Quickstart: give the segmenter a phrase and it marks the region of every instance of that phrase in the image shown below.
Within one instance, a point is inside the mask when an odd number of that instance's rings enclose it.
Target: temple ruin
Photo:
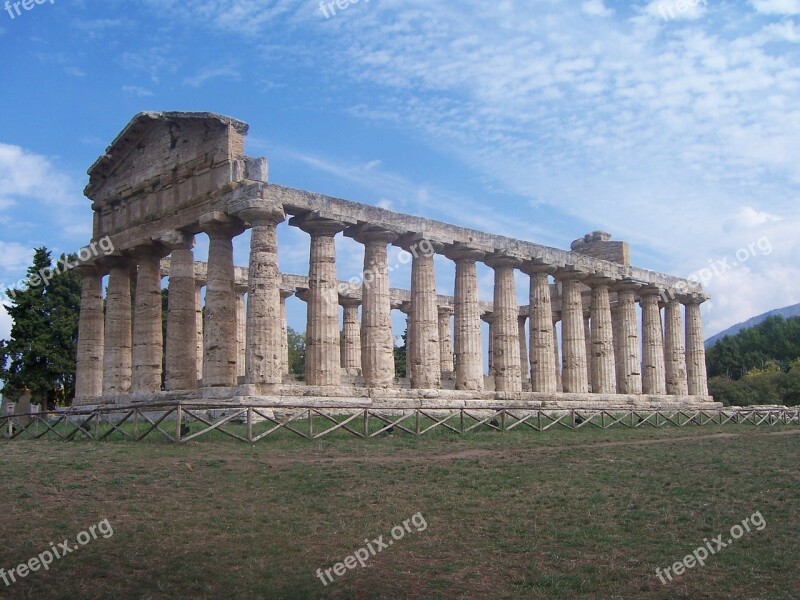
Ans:
[[[79,266],[83,280],[78,346],[75,405],[128,405],[142,402],[325,403],[462,406],[491,402],[522,407],[719,407],[708,394],[700,306],[708,298],[698,283],[631,266],[629,246],[598,231],[572,243],[571,252],[269,183],[266,160],[245,155],[246,123],[216,114],[167,112],[137,114],[90,169],[86,196],[92,200],[94,241],[109,235],[115,252]],[[307,303],[305,380],[288,374],[285,300],[294,294]],[[310,262],[307,276],[279,273],[276,227],[286,221],[310,237]],[[335,237],[339,232],[364,245],[363,283],[357,286],[337,279]],[[408,315],[407,378],[395,379],[391,310],[400,310]],[[390,288],[387,249],[390,244],[404,248],[411,254],[411,290]],[[454,297],[437,295],[434,254],[444,255],[455,263]],[[479,300],[476,264],[481,261],[495,271],[492,301]],[[252,238],[247,269],[233,265],[233,239],[248,229]],[[514,270],[530,275],[530,305],[518,307]],[[207,261],[194,257],[194,237],[202,232],[210,238]],[[490,323],[489,375],[485,373],[481,319]],[[162,280],[168,278],[166,340],[162,332]]]

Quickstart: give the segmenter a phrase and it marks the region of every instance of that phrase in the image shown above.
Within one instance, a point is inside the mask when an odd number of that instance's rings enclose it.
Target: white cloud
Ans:
[[[760,211],[748,206],[744,206],[739,209],[735,216],[725,221],[723,225],[723,230],[727,232],[742,228],[746,228],[751,229],[768,223],[781,221],[782,217],[768,213],[769,212]]]
[[[142,87],[130,85],[128,85],[121,88],[123,92],[139,97],[150,97],[154,95],[152,91]]]
[[[800,0],[751,0],[751,3],[757,12],[770,15],[800,15]]]
[[[0,269],[7,271],[18,272],[24,272],[32,262],[34,252],[32,248],[16,242],[8,242],[0,241]]]
[[[219,78],[239,79],[240,76],[236,68],[231,64],[221,66],[201,68],[192,76],[184,78],[183,83],[191,87],[200,87],[208,81]]]
[[[68,190],[72,187],[72,183],[68,177],[57,170],[49,158],[28,151],[18,146],[0,143],[0,189],[5,197],[22,196],[31,197],[46,203],[56,205],[69,200]]]
[[[611,15],[615,12],[604,5],[604,0],[588,0],[583,3],[581,7],[584,12],[589,15],[594,16],[606,17]]]

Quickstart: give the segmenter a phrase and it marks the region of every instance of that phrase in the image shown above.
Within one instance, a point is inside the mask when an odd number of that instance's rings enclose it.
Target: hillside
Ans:
[[[732,326],[725,330],[709,338],[705,342],[705,346],[707,350],[719,340],[727,336],[734,336],[742,330],[748,328],[753,327],[761,323],[771,316],[780,316],[786,319],[791,317],[800,316],[800,304],[796,304],[787,307],[775,309],[764,313]]]

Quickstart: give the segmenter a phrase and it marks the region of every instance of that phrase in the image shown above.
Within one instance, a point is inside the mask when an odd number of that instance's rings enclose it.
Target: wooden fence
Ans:
[[[154,404],[148,405],[37,413],[0,417],[0,440],[37,439],[56,439],[66,441],[81,439],[97,441],[116,440],[140,441],[145,439],[160,438],[173,443],[186,443],[218,431],[217,438],[226,436],[242,442],[253,443],[285,433],[309,440],[320,439],[338,432],[361,438],[370,438],[390,434],[417,436],[429,435],[435,432],[462,435],[483,431],[503,433],[518,429],[540,432],[555,428],[569,429],[622,427],[633,428],[651,428],[736,424],[759,426],[800,425],[800,408],[730,408],[715,410],[628,410],[596,408],[561,410],[536,410],[499,406],[464,408],[429,407],[425,408],[279,405],[243,405]]]

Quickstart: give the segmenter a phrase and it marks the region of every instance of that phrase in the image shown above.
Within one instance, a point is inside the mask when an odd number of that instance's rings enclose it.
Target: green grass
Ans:
[[[114,528],[113,538],[95,540],[53,564],[49,571],[33,573],[7,588],[0,580],[1,598],[342,598],[557,598],[800,598],[797,567],[800,484],[797,467],[798,427],[730,425],[685,428],[485,432],[463,436],[442,431],[419,439],[402,433],[365,440],[343,434],[310,442],[288,433],[253,445],[209,437],[188,444],[27,440],[0,441],[0,500],[4,509],[0,565],[7,570],[106,517]],[[664,587],[654,575],[714,537],[758,510],[768,526],[748,534]],[[314,575],[344,558],[419,511],[425,516],[427,530],[415,531],[326,587]]]

